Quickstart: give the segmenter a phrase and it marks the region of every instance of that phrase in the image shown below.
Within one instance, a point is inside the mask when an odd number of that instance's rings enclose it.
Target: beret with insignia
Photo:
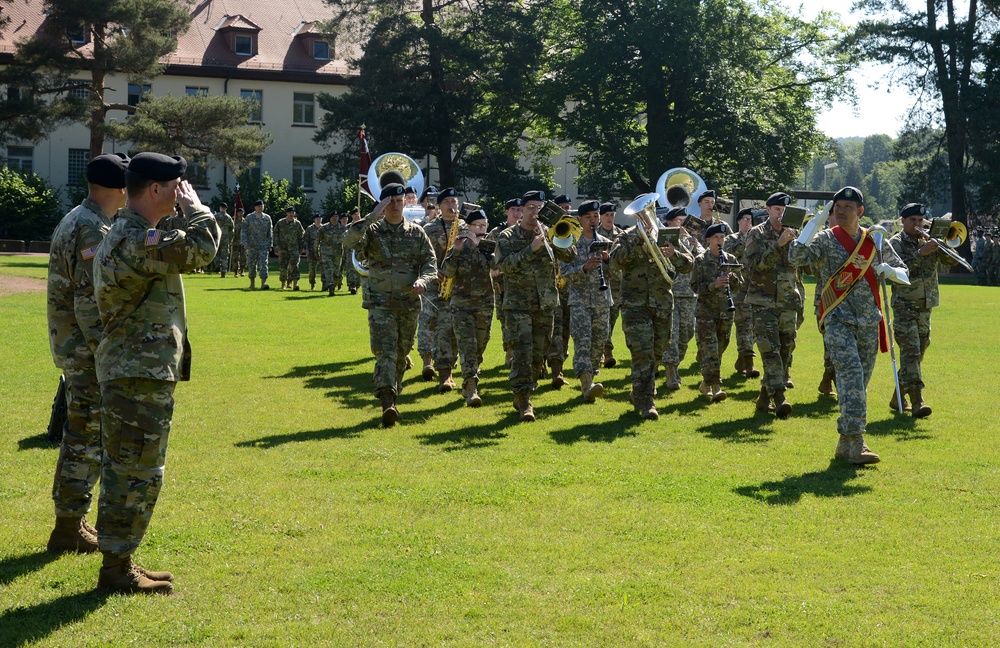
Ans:
[[[754,211],[753,208],[748,207],[740,210],[735,218],[737,222],[741,220],[744,216],[748,216],[752,217]]]
[[[716,234],[728,234],[730,230],[728,226],[725,222],[720,222],[712,225],[707,228],[705,232],[705,237],[708,238]]]
[[[95,157],[87,164],[86,175],[88,183],[108,188],[126,188],[125,175],[130,159],[123,153],[116,154],[102,154]]]
[[[863,205],[864,201],[863,194],[858,188],[847,186],[841,189],[834,195],[833,200],[834,203],[840,200],[852,201],[859,205]]]
[[[571,204],[572,200],[568,194],[561,194],[553,197],[553,202],[559,205],[566,204]]]
[[[405,190],[405,194],[416,194],[416,192],[414,188],[410,186],[406,186]]]
[[[903,207],[900,213],[900,218],[906,218],[912,216],[922,216],[926,215],[927,211],[926,207],[919,203],[910,203]]]
[[[536,201],[545,202],[546,199],[545,192],[540,190],[535,190],[526,192],[521,198],[522,205],[529,201]]]
[[[788,206],[791,202],[791,197],[787,194],[783,192],[775,192],[767,200],[765,204],[769,207],[772,206]]]
[[[580,204],[577,211],[578,216],[582,216],[589,213],[594,212],[598,212],[600,208],[600,202],[596,200],[589,200],[591,201],[586,201]]]
[[[486,220],[487,218],[485,211],[481,209],[477,209],[472,211],[465,216],[465,222],[470,224],[475,221],[480,220]]]
[[[168,156],[160,153],[150,152],[143,152],[130,159],[127,171],[144,179],[159,182],[165,182],[182,177],[187,169],[187,162],[181,156]]]
[[[380,201],[390,197],[403,195],[405,190],[402,184],[396,183],[390,183],[383,186],[380,195]]]
[[[512,198],[514,199],[507,200],[505,204],[505,210],[514,207],[520,207],[523,201],[519,198]]]
[[[616,211],[616,207],[615,207],[614,203],[608,202],[604,202],[600,204],[599,213],[602,214]]]
[[[451,187],[443,189],[438,193],[438,201],[443,200],[449,198],[456,197],[457,199],[458,194],[455,188]]]
[[[716,194],[715,190],[708,189],[699,195],[698,201],[699,203],[702,199],[709,198],[716,198]]]
[[[663,216],[664,221],[670,221],[675,219],[679,217],[685,217],[687,213],[685,207],[673,207],[668,210]]]
[[[438,194],[437,188],[430,184],[419,196],[419,201],[421,202],[429,196],[437,196]]]

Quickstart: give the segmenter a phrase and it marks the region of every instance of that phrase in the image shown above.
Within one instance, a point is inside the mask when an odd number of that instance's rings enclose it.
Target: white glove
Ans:
[[[880,276],[899,284],[910,285],[910,282],[908,278],[908,273],[906,269],[897,268],[885,263],[875,264],[875,269],[876,275]]]
[[[810,243],[824,226],[829,216],[827,209],[823,209],[804,226],[796,240],[800,244],[806,244]]]

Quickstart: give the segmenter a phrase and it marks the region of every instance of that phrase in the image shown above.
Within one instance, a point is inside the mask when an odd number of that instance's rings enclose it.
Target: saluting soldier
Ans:
[[[398,183],[387,183],[381,190],[380,201],[365,220],[351,224],[344,240],[345,248],[356,250],[366,259],[369,272],[362,304],[368,311],[371,349],[375,359],[374,392],[382,407],[382,425],[392,427],[399,418],[396,399],[401,390],[406,358],[413,345],[420,305],[420,296],[425,294],[436,278],[437,266],[433,248],[423,229],[403,218],[404,186]]]
[[[604,368],[613,368],[617,363],[613,353],[614,347],[612,339],[614,330],[620,314],[621,290],[622,282],[621,271],[612,264],[607,264],[605,268],[606,279],[610,287],[612,303],[609,313],[608,335],[605,344],[603,359]],[[600,222],[595,232],[614,243],[625,230],[615,224],[615,220],[617,212],[614,204],[610,202],[603,202],[600,207],[599,214]]]
[[[752,307],[746,301],[746,281],[738,291],[731,291],[736,309],[734,317],[737,351],[738,357],[735,364],[735,370],[740,374],[750,378],[759,377],[760,373],[753,364],[755,359],[752,313]],[[736,220],[737,230],[728,236],[724,244],[723,249],[737,258],[739,263],[745,264],[745,250],[748,232],[753,226],[752,220],[753,208],[744,208],[737,213]]]
[[[88,196],[61,220],[52,235],[47,284],[47,321],[52,357],[65,376],[67,422],[63,431],[52,491],[55,510],[55,526],[50,535],[46,550],[53,553],[73,552],[92,553],[98,550],[96,530],[85,518],[91,507],[93,489],[100,474],[101,464],[100,390],[95,366],[95,353],[104,332],[94,294],[93,261],[98,247],[111,227],[113,217],[126,203],[125,172],[129,159],[123,154],[101,154],[87,164]]]
[[[269,274],[268,265],[268,257],[273,242],[272,221],[270,215],[263,211],[264,205],[263,200],[257,200],[254,204],[254,211],[245,218],[242,231],[241,242],[247,254],[251,290],[255,288],[256,277],[259,273],[261,280],[261,290],[268,290],[267,279]]]
[[[310,290],[315,290],[316,277],[319,264],[319,260],[318,249],[316,244],[319,231],[322,226],[322,217],[320,213],[315,213],[313,217],[313,222],[305,231],[305,235],[303,243],[306,251],[309,273]]]
[[[296,217],[296,209],[294,205],[288,205],[285,211],[285,218],[278,221],[274,227],[274,246],[279,258],[281,289],[291,288],[295,291],[299,290],[298,281],[300,276],[299,267],[300,258],[303,248],[305,233],[303,226]]]
[[[691,286],[691,273],[679,273],[674,278],[674,283],[671,290],[673,297],[673,311],[669,344],[661,357],[666,370],[666,389],[671,391],[679,389],[681,384],[678,368],[685,357],[688,346],[694,335],[697,300],[697,295]],[[685,211],[670,210],[665,218],[667,226],[681,228],[680,242],[690,253],[693,259],[704,252],[704,248],[694,234],[683,225],[690,219]]]

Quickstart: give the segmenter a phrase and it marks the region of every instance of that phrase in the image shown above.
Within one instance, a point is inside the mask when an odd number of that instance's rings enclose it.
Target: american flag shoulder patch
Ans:
[[[94,246],[81,250],[81,255],[83,260],[88,261],[93,259],[96,254],[97,246]]]
[[[155,229],[148,229],[145,241],[145,246],[148,247],[154,246],[158,244],[161,238],[163,230]]]

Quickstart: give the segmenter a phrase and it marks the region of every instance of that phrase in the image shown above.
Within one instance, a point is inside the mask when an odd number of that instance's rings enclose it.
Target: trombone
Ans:
[[[923,240],[934,243],[941,252],[963,266],[970,272],[974,272],[973,266],[954,250],[961,246],[967,239],[968,231],[965,225],[959,221],[952,221],[947,216],[935,221],[949,221],[949,226],[947,232],[944,236],[944,243],[936,237],[932,237],[929,231],[933,227],[934,221],[926,221],[929,230],[918,228],[917,233]]]
[[[627,216],[634,216],[636,220],[636,227],[643,241],[644,246],[648,254],[669,286],[673,286],[674,280],[669,273],[674,269],[673,265],[656,244],[657,227],[655,214],[657,201],[660,197],[657,193],[650,193],[640,196],[626,207],[623,213]],[[652,236],[647,232],[647,228],[652,231]]]

